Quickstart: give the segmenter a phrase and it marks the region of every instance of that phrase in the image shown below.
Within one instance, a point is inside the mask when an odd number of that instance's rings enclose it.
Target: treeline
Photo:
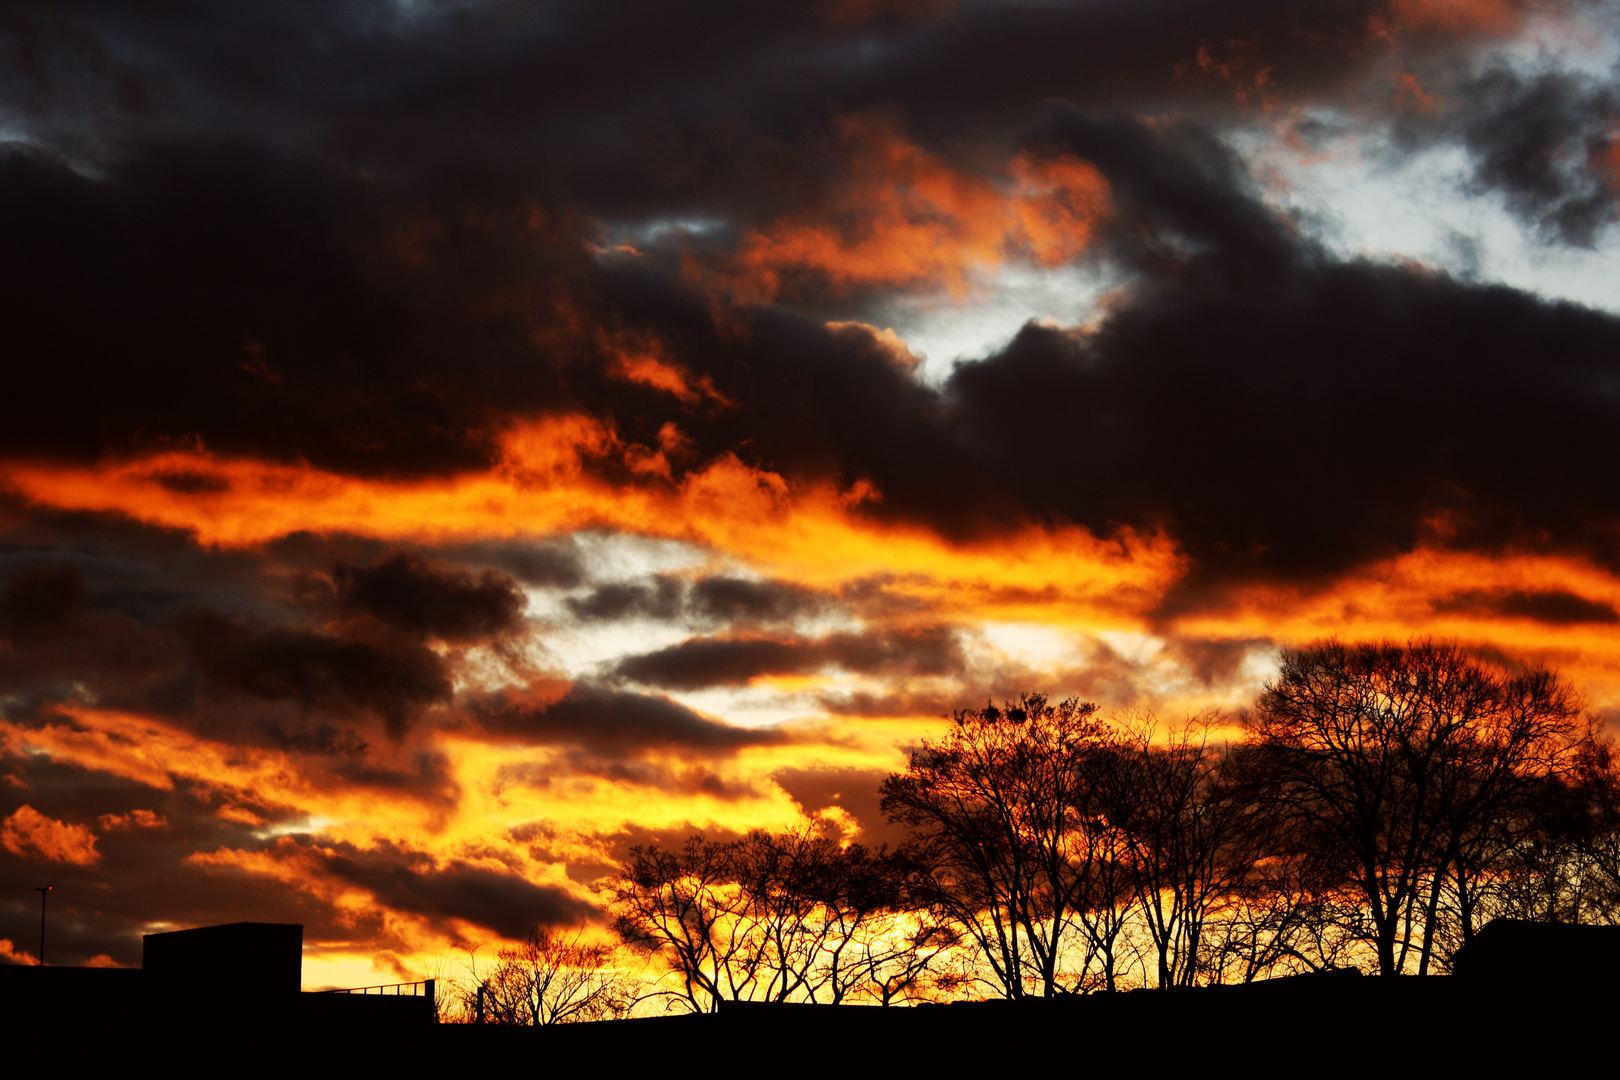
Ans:
[[[699,1012],[728,1000],[898,1003],[958,996],[1049,996],[1136,987],[1231,983],[1349,965],[1386,975],[1447,972],[1457,951],[1493,916],[1604,924],[1620,920],[1620,769],[1569,686],[1544,670],[1512,670],[1441,643],[1347,645],[1329,642],[1283,653],[1280,672],[1250,710],[1224,728],[1219,716],[1164,730],[1149,721],[1104,721],[1095,705],[1028,694],[1013,702],[955,713],[944,736],[923,742],[882,786],[883,810],[910,833],[898,850],[873,850],[811,830],[635,848],[610,893],[609,913],[624,942],[666,966],[669,981],[657,992]],[[608,972],[606,952],[575,969]],[[624,1011],[635,996],[618,985]]]

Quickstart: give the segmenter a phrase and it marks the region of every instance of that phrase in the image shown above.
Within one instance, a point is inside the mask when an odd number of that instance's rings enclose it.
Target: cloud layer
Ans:
[[[265,3],[15,3],[0,27],[0,322],[12,363],[0,413],[0,947],[15,961],[31,943],[35,877],[55,879],[64,959],[135,962],[142,931],[238,918],[304,922],[315,982],[368,983],[474,941],[518,939],[533,925],[597,924],[595,884],[632,843],[820,819],[892,840],[873,793],[908,745],[950,709],[1027,689],[1086,694],[1116,711],[1238,708],[1261,686],[1276,646],[1318,637],[1435,634],[1560,666],[1605,710],[1620,700],[1620,553],[1610,434],[1620,422],[1620,314],[1423,250],[1349,250],[1341,239],[1390,175],[1437,161],[1431,217],[1492,223],[1450,238],[1453,251],[1522,250],[1535,266],[1608,266],[1620,251],[1614,33],[1602,5],[1571,0],[1014,4],[976,2]],[[925,358],[895,327],[959,319],[1008,327],[991,349]],[[1289,178],[1333,178],[1344,204],[1312,205]],[[1055,319],[1044,296],[1077,296]]]

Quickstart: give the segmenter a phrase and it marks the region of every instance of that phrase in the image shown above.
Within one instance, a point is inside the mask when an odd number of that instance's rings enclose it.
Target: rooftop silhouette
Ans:
[[[451,1067],[516,1064],[528,1067],[690,1068],[699,1052],[714,1065],[737,1061],[783,1069],[806,1060],[859,1062],[862,1068],[972,1069],[1063,1057],[1075,1068],[1145,1065],[1161,1068],[1338,1060],[1371,1053],[1399,1070],[1486,1065],[1504,1054],[1537,1051],[1548,1064],[1578,1053],[1567,1033],[1587,1015],[1602,1015],[1620,1002],[1612,976],[1620,929],[1498,920],[1479,932],[1453,976],[1374,978],[1350,968],[1241,984],[885,1008],[874,1006],[723,1002],[716,1012],[535,1027],[435,1023],[431,984],[404,984],[391,994],[300,991],[289,977],[301,947],[300,925],[239,923],[146,936],[144,969],[0,967],[0,1006],[20,1056],[47,1064],[131,1065],[162,1061],[181,1071],[296,1068],[312,1076],[361,1067]]]

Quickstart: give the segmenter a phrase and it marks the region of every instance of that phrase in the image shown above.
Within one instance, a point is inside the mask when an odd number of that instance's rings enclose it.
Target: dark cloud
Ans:
[[[699,617],[723,623],[754,623],[769,624],[789,622],[798,617],[816,613],[824,608],[827,599],[807,589],[790,583],[717,576],[700,579],[692,584],[688,597],[688,608]]]
[[[457,860],[441,865],[426,853],[387,843],[363,851],[345,843],[328,847],[311,845],[306,849],[324,872],[341,881],[370,891],[383,908],[418,915],[442,923],[451,919],[465,920],[509,939],[522,939],[532,927],[571,925],[598,917],[594,906],[557,887],[536,885],[515,872],[505,872]]]
[[[1605,175],[1605,156],[1616,142],[1615,121],[1620,112],[1620,100],[1611,84],[1555,68],[1528,75],[1501,64],[1461,79],[1442,82],[1437,88],[1438,100],[1425,99],[1424,106],[1401,117],[1396,129],[1403,145],[1422,145],[1448,136],[1461,142],[1473,156],[1475,186],[1501,192],[1510,210],[1537,228],[1544,238],[1578,246],[1592,246],[1599,232],[1617,217],[1614,176]]]
[[[0,451],[85,458],[142,447],[195,445],[367,474],[424,474],[476,467],[492,460],[491,427],[513,406],[542,411],[559,400],[556,381],[530,341],[535,322],[509,290],[557,297],[554,263],[582,253],[545,230],[520,227],[530,213],[511,199],[473,219],[443,220],[450,206],[392,204],[392,191],[311,155],[285,154],[249,141],[141,147],[95,180],[42,153],[8,147],[0,152],[0,225],[11,240],[0,254],[0,303],[10,348],[34,361],[17,371],[0,412]],[[167,472],[158,478],[179,492],[199,493],[197,476]],[[458,357],[454,378],[441,364],[448,355]]]
[[[939,718],[949,717],[962,703],[954,696],[891,691],[879,693],[867,691],[856,691],[847,693],[823,694],[818,699],[818,706],[829,715],[869,719],[921,716]]]
[[[137,11],[109,4],[22,5],[0,32],[18,125],[31,136],[0,155],[0,313],[12,351],[34,359],[16,374],[0,426],[0,450],[86,456],[173,441],[378,476],[438,474],[488,465],[502,422],[574,404],[573,364],[593,351],[555,329],[598,301],[590,220],[720,219],[723,236],[805,206],[842,163],[825,135],[830,116],[890,108],[932,146],[961,148],[966,163],[1052,97],[1152,113],[1177,101],[1225,117],[1234,88],[1199,76],[1198,56],[1240,46],[1277,94],[1313,95],[1374,62],[1369,19],[1383,4],[1165,1],[1138,5],[964,5],[946,18],[828,28],[820,4],[759,6],[714,0],[677,11],[661,4],[429,5],[266,3]],[[219,480],[183,470],[159,478],[175,491],[199,493]],[[813,409],[781,442],[819,419]]]
[[[575,617],[590,622],[607,622],[640,618],[669,621],[685,618],[706,625],[780,625],[824,611],[832,598],[789,582],[737,578],[724,575],[699,578],[689,583],[670,575],[656,575],[644,581],[619,581],[597,585],[582,596],[568,598],[564,603]]]
[[[1167,650],[1192,674],[1207,686],[1229,684],[1237,680],[1242,665],[1257,651],[1271,653],[1277,648],[1274,643],[1266,639],[1203,639],[1177,635],[1169,638],[1166,644]]]
[[[402,736],[421,709],[450,701],[452,685],[444,659],[417,641],[393,639],[370,641],[341,638],[301,628],[257,626],[204,611],[193,611],[178,621],[178,631],[190,649],[203,694],[291,701],[308,711],[347,716],[367,713],[383,719],[391,735]]]
[[[81,577],[84,593],[65,624],[83,626],[85,616],[121,615],[145,627],[155,627],[186,606],[205,606],[239,615],[271,619],[286,612],[280,591],[264,588],[264,573],[297,560],[253,550],[201,547],[184,531],[148,526],[116,513],[64,512],[11,504],[0,494],[0,509],[12,515],[0,540],[0,581],[10,581],[20,574],[39,572],[42,567],[68,565]],[[330,566],[333,555],[329,544],[316,566]]]
[[[791,153],[794,135],[828,114],[894,104],[938,136],[1021,122],[1032,104],[1051,97],[1156,110],[1175,105],[1228,112],[1247,81],[1262,77],[1272,98],[1306,98],[1333,90],[1380,59],[1370,20],[1388,7],[1380,0],[1325,2],[1157,0],[1139,4],[957,4],[936,18],[829,21],[823,0],[762,6],[742,0],[708,0],[674,9],[651,0],[613,4],[324,4],[300,2],[134,9],[108,3],[22,3],[0,31],[0,66],[24,131],[83,153],[106,153],[134,139],[252,130],[271,142],[331,145],[376,174],[526,171],[549,197],[589,198],[609,217],[767,204],[814,167]],[[1404,47],[1419,56],[1425,42],[1412,39]]]
[[[1194,129],[1094,121],[1062,110],[1046,122],[1044,143],[1093,156],[1154,219],[1189,239],[1183,250],[1085,333],[1028,325],[1005,350],[982,363],[959,366],[945,392],[955,406],[960,438],[1022,504],[1106,530],[1113,524],[1167,525],[1195,558],[1198,577],[1253,574],[1316,575],[1413,547],[1436,513],[1456,521],[1455,542],[1491,546],[1538,529],[1607,558],[1604,524],[1616,514],[1590,470],[1602,468],[1601,432],[1611,428],[1620,319],[1497,286],[1473,286],[1413,267],[1330,260],[1256,200],[1240,162]]]
[[[584,596],[567,598],[566,605],[575,617],[588,622],[608,622],[636,618],[671,620],[680,613],[683,597],[682,583],[673,577],[659,576],[649,582],[615,582],[597,586]]]
[[[1609,624],[1620,622],[1620,614],[1609,604],[1562,590],[1531,591],[1515,590],[1504,592],[1468,591],[1455,594],[1433,604],[1437,611],[1515,618],[1525,618],[1553,626],[1564,626],[1580,624]]]
[[[453,642],[480,641],[509,634],[519,627],[526,600],[510,577],[487,569],[476,575],[455,567],[434,563],[417,553],[397,552],[370,567],[339,563],[332,571],[331,580],[338,605],[346,613],[365,614],[412,634]]]
[[[906,827],[891,824],[881,809],[880,785],[888,774],[882,771],[847,768],[790,768],[776,771],[772,776],[808,815],[836,806],[851,814],[858,822],[861,830],[858,839],[869,846],[884,844],[896,846],[906,838]]]
[[[573,588],[582,583],[585,577],[584,560],[576,544],[570,538],[543,543],[511,543],[466,549],[468,555],[482,555],[527,585],[552,588]]]
[[[805,674],[832,665],[863,674],[914,675],[942,675],[960,672],[965,661],[955,633],[946,626],[917,629],[834,634],[818,639],[798,637],[750,637],[694,638],[658,651],[625,659],[615,667],[616,674],[648,685],[687,690],[712,686],[743,684],[761,676]]]
[[[618,663],[615,670],[618,675],[649,685],[678,689],[695,689],[709,686],[742,684],[762,675],[800,674],[818,669],[829,661],[823,651],[799,639],[745,638],[690,639],[652,653],[631,657]]]
[[[1097,117],[1066,106],[1050,106],[1026,140],[1031,150],[1041,155],[1072,156],[1094,163],[1108,179],[1116,213],[1106,224],[1106,239],[1115,256],[1174,281],[1189,263],[1218,272],[1232,287],[1274,287],[1282,276],[1319,255],[1293,223],[1262,203],[1244,160],[1209,128],[1186,122]]]
[[[0,634],[13,639],[31,640],[62,624],[83,604],[87,591],[82,575],[71,563],[52,565],[38,564],[28,567],[10,579],[0,597]]]
[[[146,693],[155,682],[172,676],[184,664],[181,650],[165,634],[116,611],[97,610],[88,603],[91,592],[78,565],[31,563],[13,575],[0,596],[0,632],[7,644],[0,652],[0,686],[6,694],[5,713],[15,716],[26,715],[59,700],[77,697],[87,685],[114,704],[132,693]]]
[[[1620,512],[1601,476],[1607,456],[1601,433],[1613,427],[1620,319],[1501,286],[1468,284],[1416,266],[1333,259],[1292,221],[1265,205],[1241,158],[1208,130],[1187,122],[1096,118],[1054,106],[1029,139],[1033,152],[1092,160],[1108,177],[1121,210],[1103,237],[1109,253],[1136,273],[1097,321],[1082,331],[1032,324],[991,358],[959,365],[940,393],[918,384],[870,334],[828,328],[777,310],[754,314],[744,334],[721,332],[700,308],[640,271],[609,277],[615,301],[634,324],[667,328],[683,362],[710,375],[721,392],[750,403],[694,429],[697,461],[739,446],[752,462],[791,476],[870,480],[884,498],[862,510],[879,519],[921,521],[948,537],[968,539],[1041,521],[1075,521],[1106,535],[1120,526],[1167,529],[1192,557],[1194,569],[1175,604],[1212,602],[1211,585],[1260,577],[1306,580],[1413,548],[1439,518],[1450,523],[1451,543],[1488,548],[1532,536],[1609,559],[1608,525]],[[629,588],[602,597],[630,608]]]
[[[376,748],[357,740],[348,732],[339,732],[340,740],[329,749],[320,748],[332,760],[325,761],[300,757],[299,763],[316,781],[383,793],[443,810],[454,809],[463,790],[456,779],[450,757],[440,749],[414,748],[400,755],[380,754]],[[289,742],[289,748],[310,751],[315,747],[299,747]]]
[[[725,753],[747,746],[776,744],[785,738],[778,730],[741,728],[711,720],[668,698],[639,694],[581,683],[573,686],[560,700],[538,704],[509,695],[496,695],[471,703],[468,709],[487,731],[535,743],[579,746],[605,756],[635,756],[651,749],[699,754]]]
[[[1154,0],[1138,4],[900,4],[872,21],[829,20],[823,1],[610,4],[251,0],[230,4],[19,0],[0,13],[0,326],[11,363],[0,405],[0,455],[9,461],[117,462],[162,450],[197,451],[403,482],[489,469],[512,421],[582,411],[633,444],[667,447],[671,475],[633,471],[612,453],[586,457],[587,480],[670,491],[726,454],[797,481],[868,482],[882,496],[854,512],[966,542],[1042,524],[1166,530],[1193,566],[1165,613],[1217,602],[1235,581],[1311,581],[1430,541],[1480,549],[1578,550],[1612,566],[1620,493],[1606,436],[1620,420],[1620,319],[1403,265],[1336,259],[1310,239],[1313,224],[1271,210],[1229,135],[1234,125],[1311,109],[1393,62],[1371,21],[1386,0]],[[275,747],[308,784],[364,787],[449,808],[460,794],[448,759],[421,736],[425,716],[559,749],[558,773],[725,798],[747,794],[712,759],[799,735],[729,726],[664,697],[578,682],[559,697],[486,694],[453,709],[459,649],[520,632],[524,586],[571,590],[564,610],[581,622],[686,619],[709,634],[623,661],[616,675],[661,688],[720,686],[832,667],[882,676],[962,676],[965,662],[951,627],[803,636],[794,624],[843,604],[862,615],[924,620],[878,577],[831,598],[791,584],[723,576],[602,582],[572,542],[492,541],[406,551],[363,537],[307,531],[234,553],[110,512],[47,510],[0,489],[0,691],[13,724],[59,722],[69,700],[156,717],[231,745]],[[1086,256],[1120,284],[1082,331],[1038,325],[932,388],[873,331],[890,289],[804,289],[798,309],[737,303],[701,272],[728,259],[746,230],[825,209],[850,174],[839,118],[886,117],[899,137],[968,178],[999,180],[1010,154],[1091,162],[1108,178],[1111,210]],[[97,828],[101,863],[62,872],[63,956],[136,958],[141,926],[241,917],[306,923],[313,943],[363,940],[393,948],[385,908],[507,934],[587,917],[575,898],[507,872],[387,844],[372,851],[288,838],[285,853],[378,896],[377,911],[337,913],[262,876],[186,861],[193,852],[275,850],[198,782],[160,794],[89,769],[13,754],[0,761],[0,813],[22,804],[84,827],[140,808],[164,816],[166,829]],[[1551,239],[1592,245],[1615,214],[1597,165],[1612,149],[1613,89],[1557,70],[1457,66],[1451,33],[1399,31],[1400,56],[1443,92],[1440,111],[1397,120],[1403,149],[1459,143],[1474,157],[1476,181]],[[1440,609],[1569,624],[1615,622],[1610,605],[1560,591],[1475,592],[1440,602]],[[804,769],[777,778],[808,811],[842,804],[873,828],[875,776]],[[1113,703],[1151,700],[1152,671],[1100,646],[1089,668],[1058,681]],[[619,340],[643,341],[711,393],[682,396],[625,380],[611,364]],[[941,715],[965,704],[893,689],[825,698],[827,711],[850,717]],[[1211,686],[1231,679],[1258,642],[1171,641],[1173,657]],[[231,482],[206,468],[153,465],[164,496],[204,503]],[[28,905],[0,899],[0,936],[31,941]],[[0,854],[9,896],[38,868]],[[317,604],[287,605],[297,581],[323,583]],[[254,802],[248,810],[285,830],[294,811]]]

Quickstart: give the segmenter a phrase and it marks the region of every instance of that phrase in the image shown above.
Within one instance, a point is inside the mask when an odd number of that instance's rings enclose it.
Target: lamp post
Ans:
[[[39,966],[44,967],[46,962],[45,946],[46,904],[48,893],[54,888],[53,884],[42,887],[36,887],[35,891],[41,894],[41,913],[39,959]]]

